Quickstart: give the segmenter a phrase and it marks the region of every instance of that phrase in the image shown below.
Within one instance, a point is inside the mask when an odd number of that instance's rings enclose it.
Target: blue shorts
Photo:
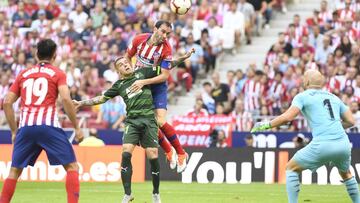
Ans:
[[[167,109],[167,83],[165,82],[163,83],[155,84],[151,85],[151,89],[153,100],[153,102],[155,109]]]
[[[66,133],[62,129],[44,125],[39,126],[26,126],[19,129],[16,136],[12,157],[12,167],[23,168],[29,165],[33,166],[35,163],[42,150],[46,152],[49,161],[51,165],[65,165],[76,161],[75,154],[71,144],[68,140]]]
[[[337,167],[339,171],[344,172],[348,171],[350,166],[351,160],[351,146],[349,141],[347,137],[331,140],[312,141],[306,146],[302,149],[295,153],[293,160],[299,164],[303,169],[309,169],[314,172],[318,168],[325,164],[330,163],[330,165]]]

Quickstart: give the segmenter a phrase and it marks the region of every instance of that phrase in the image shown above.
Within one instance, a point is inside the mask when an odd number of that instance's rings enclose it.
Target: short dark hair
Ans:
[[[211,86],[211,83],[209,82],[205,82],[204,81],[203,86]]]
[[[172,26],[170,22],[168,21],[162,20],[160,20],[156,22],[155,25],[155,26],[157,29],[161,27],[161,25],[165,24],[166,26],[172,28]]]
[[[255,75],[260,76],[264,75],[264,72],[260,70],[256,70],[255,73]]]
[[[44,39],[37,43],[37,56],[39,60],[51,60],[53,57],[56,51],[57,47],[56,43],[53,40],[49,39]]]

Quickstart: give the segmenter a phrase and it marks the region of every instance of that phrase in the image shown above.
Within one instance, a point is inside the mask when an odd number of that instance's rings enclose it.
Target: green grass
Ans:
[[[285,185],[274,184],[268,185],[260,183],[255,183],[247,185],[235,184],[230,185],[228,184],[183,184],[179,182],[161,182],[161,195],[163,203],[231,203],[235,202],[250,203],[278,203],[287,202],[285,189]],[[46,183],[36,182],[19,182],[12,203],[62,203],[66,202],[66,195],[64,183],[50,182]],[[123,191],[121,183],[81,183],[80,203],[106,203],[121,202],[123,195]],[[299,202],[322,203],[342,203],[351,202],[343,185],[338,186],[322,185],[302,185],[301,189]],[[151,196],[152,186],[151,182],[133,184],[133,194],[135,198],[134,203],[151,203]],[[0,183],[0,188],[2,188],[2,183]]]

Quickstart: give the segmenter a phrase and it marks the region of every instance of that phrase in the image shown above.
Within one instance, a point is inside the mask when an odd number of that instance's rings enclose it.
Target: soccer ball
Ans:
[[[170,7],[172,11],[173,12],[179,15],[183,15],[187,13],[191,7],[192,4],[191,0],[171,0],[170,5]]]

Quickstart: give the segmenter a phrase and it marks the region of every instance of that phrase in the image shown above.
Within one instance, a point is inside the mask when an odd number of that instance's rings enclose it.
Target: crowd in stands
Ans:
[[[279,33],[277,41],[270,47],[262,68],[250,63],[245,73],[241,70],[227,71],[227,83],[220,83],[218,72],[213,73],[211,83],[207,82],[203,83],[203,92],[197,95],[195,108],[189,112],[189,116],[193,115],[222,114],[232,115],[234,119],[234,129],[242,131],[249,131],[254,123],[280,114],[286,110],[297,93],[304,91],[301,82],[304,71],[308,69],[317,69],[325,75],[326,79],[324,89],[335,94],[351,108],[359,126],[360,122],[360,114],[359,110],[360,92],[360,0],[340,0],[328,1],[322,0],[318,8],[313,11],[313,15],[301,20],[299,15],[293,15],[293,20],[283,32]],[[308,127],[304,119],[300,118],[277,130],[296,131],[307,131]],[[360,130],[356,127],[349,130],[351,132],[356,132]],[[199,106],[202,101],[203,107]]]
[[[15,77],[19,72],[36,64],[35,55],[36,43],[42,38],[52,38],[58,45],[56,61],[54,65],[66,72],[72,98],[77,100],[84,99],[100,94],[115,81],[119,79],[112,65],[112,61],[117,57],[124,54],[128,45],[135,35],[146,32],[152,32],[156,21],[160,19],[172,22],[174,31],[168,39],[172,46],[174,58],[192,48],[196,48],[196,53],[187,61],[174,70],[168,82],[170,95],[175,95],[183,92],[190,91],[199,74],[213,71],[217,56],[225,49],[235,50],[242,42],[251,43],[251,36],[259,32],[260,27],[268,27],[273,7],[287,11],[283,1],[275,0],[259,1],[251,0],[247,2],[243,0],[205,0],[193,1],[193,6],[187,14],[182,16],[176,15],[170,11],[169,6],[170,1],[158,0],[153,1],[147,0],[2,0],[0,6],[0,104],[3,99]],[[103,106],[85,110],[89,118],[88,125],[93,127],[118,129],[123,126],[122,122],[124,118],[124,104],[120,99]],[[5,120],[1,118],[0,125],[6,124]],[[212,114],[215,108],[208,109]]]

